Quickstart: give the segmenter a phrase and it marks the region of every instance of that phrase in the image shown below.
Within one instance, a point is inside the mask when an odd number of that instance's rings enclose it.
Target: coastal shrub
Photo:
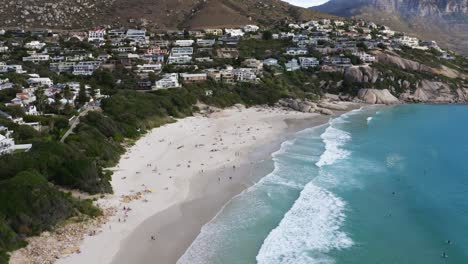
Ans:
[[[72,203],[66,198],[65,194],[57,190],[41,175],[37,172],[31,171],[24,171],[12,178],[0,182],[0,215],[4,216],[8,225],[17,233],[26,235],[37,234],[41,231],[45,230],[72,215]]]

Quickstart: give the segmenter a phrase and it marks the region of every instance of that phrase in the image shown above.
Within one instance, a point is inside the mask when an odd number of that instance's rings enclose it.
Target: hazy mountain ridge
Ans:
[[[74,29],[100,25],[125,25],[137,23],[142,24],[151,24],[156,27],[165,29],[206,27],[211,26],[229,26],[244,25],[249,22],[264,25],[288,19],[295,20],[304,20],[329,16],[315,11],[293,6],[279,0],[154,0],[82,0],[78,1],[66,0],[22,0],[10,1],[0,6],[0,24],[5,27]]]
[[[354,1],[344,0],[331,0],[325,4],[312,8],[315,10],[341,16],[362,18],[374,21],[391,27],[397,30],[414,34],[426,39],[434,39],[444,46],[448,47],[463,53],[468,53],[468,48],[466,44],[468,40],[468,0],[358,0]]]

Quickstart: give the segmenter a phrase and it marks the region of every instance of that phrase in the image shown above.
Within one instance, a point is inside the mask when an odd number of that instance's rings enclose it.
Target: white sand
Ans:
[[[236,164],[241,164],[248,155],[258,147],[270,143],[288,128],[285,119],[305,119],[320,116],[316,114],[301,113],[276,109],[252,108],[246,109],[230,108],[214,114],[209,118],[200,116],[186,118],[153,130],[142,138],[123,155],[113,175],[112,183],[114,194],[97,201],[103,207],[115,206],[119,209],[117,214],[95,235],[86,237],[81,246],[81,253],[66,256],[59,259],[58,263],[76,264],[87,263],[110,263],[119,250],[124,240],[140,225],[152,216],[170,207],[184,202],[190,199],[190,180],[205,173],[217,169],[222,169],[227,163],[231,167]],[[147,190],[142,198],[128,203],[122,203],[122,195],[130,195]],[[148,236],[141,239],[147,243],[152,243]],[[132,209],[126,212],[122,211],[124,206]],[[199,197],[204,195],[200,192]]]

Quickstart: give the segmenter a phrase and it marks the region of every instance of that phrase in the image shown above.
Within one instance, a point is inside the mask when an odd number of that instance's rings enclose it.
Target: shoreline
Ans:
[[[47,252],[47,248],[54,247],[50,245],[38,247],[49,254],[50,263],[153,263],[155,255],[160,263],[175,263],[185,252],[199,233],[203,225],[210,221],[232,198],[246,189],[272,170],[271,155],[287,137],[301,130],[326,123],[331,118],[362,106],[354,103],[341,103],[347,106],[347,111],[341,111],[333,116],[326,116],[313,113],[302,113],[280,108],[258,107],[247,108],[235,107],[215,112],[208,117],[196,116],[182,119],[177,122],[153,129],[141,138],[122,155],[118,165],[113,170],[112,185],[115,193],[98,200],[96,204],[104,210],[114,211],[104,222],[97,225],[89,224],[82,233],[71,239],[69,246],[53,252]],[[12,263],[31,263],[25,251],[20,249],[12,254]],[[253,178],[250,171],[263,169],[265,173]],[[43,239],[42,242],[65,243],[59,239],[51,240]],[[35,242],[40,244],[42,234]]]
[[[122,242],[120,251],[113,257],[112,264],[138,263],[154,263],[154,259],[158,259],[158,263],[176,263],[191,245],[200,232],[202,227],[213,219],[232,199],[246,190],[274,169],[271,154],[277,151],[282,143],[296,133],[310,127],[326,124],[332,116],[317,115],[300,119],[287,119],[283,120],[288,126],[276,138],[260,146],[255,150],[244,160],[233,169],[232,163],[228,163],[225,170],[218,168],[210,171],[203,175],[198,174],[191,181],[190,193],[185,201],[153,215],[139,226]],[[155,233],[156,240],[149,243],[140,243],[147,237]],[[219,183],[217,178],[222,179]],[[221,184],[221,188],[216,187]]]

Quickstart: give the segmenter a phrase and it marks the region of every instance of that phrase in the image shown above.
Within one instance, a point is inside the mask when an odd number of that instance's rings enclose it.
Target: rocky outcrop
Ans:
[[[344,74],[344,78],[352,82],[367,83],[374,83],[378,80],[379,76],[379,71],[376,69],[372,68],[369,66],[364,66],[356,67],[358,66],[354,66],[346,69]]]
[[[370,104],[396,104],[400,102],[397,98],[390,93],[387,89],[380,90],[374,89],[360,89],[358,93],[358,98],[364,102]]]
[[[377,62],[394,64],[395,65],[401,69],[406,70],[418,71],[425,72],[432,72],[431,68],[418,62],[402,58],[398,55],[387,52],[383,52],[378,51],[373,53],[376,57]]]
[[[278,101],[277,105],[280,106],[290,108],[296,111],[308,113],[316,112],[317,106],[315,103],[309,101],[298,99],[286,98]]]
[[[400,95],[400,100],[407,102],[411,102],[442,103],[462,103],[468,101],[468,89],[459,87],[455,88],[450,87],[448,84],[436,81],[422,80],[418,85],[417,89],[413,93],[408,91]]]

